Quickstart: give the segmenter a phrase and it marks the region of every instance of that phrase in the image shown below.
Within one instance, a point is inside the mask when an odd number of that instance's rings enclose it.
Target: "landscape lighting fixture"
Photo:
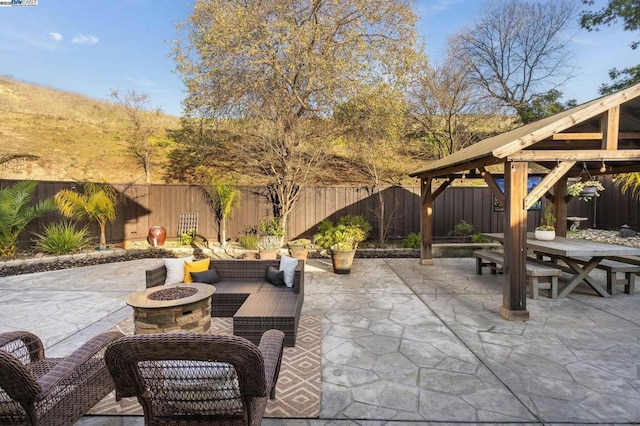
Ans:
[[[605,173],[607,169],[605,163],[603,159],[602,160],[602,165],[599,170],[600,170],[601,173]]]

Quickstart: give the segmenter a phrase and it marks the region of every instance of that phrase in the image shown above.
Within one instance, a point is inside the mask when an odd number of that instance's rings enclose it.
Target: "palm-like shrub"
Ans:
[[[73,219],[95,221],[97,222],[100,230],[100,239],[99,248],[102,250],[106,248],[106,224],[116,219],[116,198],[117,194],[114,188],[106,182],[98,183],[87,182],[82,184],[83,192],[82,194],[72,190],[62,190],[57,193],[54,198],[60,212],[65,216]]]
[[[91,240],[89,232],[86,227],[79,230],[75,228],[75,224],[69,221],[61,221],[63,222],[52,223],[45,227],[42,234],[34,234],[38,239],[36,243],[37,247],[47,253],[56,254],[67,254],[75,252],[84,248],[91,244]]]
[[[219,222],[220,228],[220,244],[226,244],[226,220],[232,217],[234,209],[240,205],[241,193],[232,183],[215,179],[212,175],[209,176],[210,184],[205,188],[212,200],[213,207]]]
[[[47,199],[40,202],[35,205],[30,205],[37,185],[36,181],[25,181],[17,183],[10,187],[0,190],[0,258],[10,258],[15,257],[16,251],[16,244],[19,236],[30,222],[47,212],[56,209],[52,199]]]

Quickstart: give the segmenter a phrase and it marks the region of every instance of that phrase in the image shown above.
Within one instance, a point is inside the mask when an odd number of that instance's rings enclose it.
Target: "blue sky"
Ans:
[[[193,0],[39,0],[37,7],[0,7],[0,75],[53,88],[77,92],[94,98],[109,99],[110,89],[119,89],[123,94],[128,90],[149,93],[151,107],[159,107],[167,114],[180,115],[183,86],[179,75],[174,72],[175,64],[170,56],[171,40],[176,38],[175,24],[187,19],[193,7]],[[581,31],[577,24],[572,30],[572,53],[568,59],[576,68],[577,75],[563,89],[566,99],[576,99],[579,104],[598,97],[597,87],[608,80],[607,70],[613,67],[623,68],[640,62],[640,50],[632,51],[629,46],[633,39],[640,39],[640,35],[622,31],[620,24],[597,32]],[[472,22],[485,4],[485,0],[415,0],[416,10],[421,18],[418,30],[425,39],[428,54],[435,62],[444,53],[446,37]]]

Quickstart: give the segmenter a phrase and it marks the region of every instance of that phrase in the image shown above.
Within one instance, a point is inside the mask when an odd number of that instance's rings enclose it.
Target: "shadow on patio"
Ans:
[[[332,274],[330,261],[312,260],[307,264],[304,314],[321,317],[323,362],[321,411],[319,420],[267,419],[263,424],[323,424],[331,420],[351,420],[360,424],[387,422],[568,423],[628,423],[640,421],[640,299],[635,295],[620,294],[605,300],[581,285],[565,299],[549,299],[543,294],[538,300],[526,299],[532,320],[525,322],[506,321],[497,314],[502,303],[502,275],[475,275],[474,259],[435,259],[435,266],[419,266],[417,259],[356,259],[351,275]],[[158,258],[20,276],[0,278],[0,332],[23,327],[42,336],[50,355],[67,353],[89,337],[107,329],[131,313],[123,301],[130,292],[144,287],[144,269],[158,263]],[[142,424],[142,417],[86,417],[78,424],[103,425]]]

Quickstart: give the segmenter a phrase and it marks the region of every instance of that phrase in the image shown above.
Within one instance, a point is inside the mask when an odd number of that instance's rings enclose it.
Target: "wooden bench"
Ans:
[[[630,256],[628,257],[618,256],[611,259],[603,259],[595,268],[606,271],[607,292],[614,296],[617,292],[617,286],[621,285],[624,286],[624,293],[629,294],[634,294],[635,290],[635,275],[640,273],[640,257]],[[581,257],[571,258],[581,265],[585,264],[591,259]],[[548,257],[557,262],[557,257],[546,254],[544,256]],[[624,278],[618,279],[618,273],[624,274]],[[564,269],[566,267],[559,266]]]
[[[539,289],[548,289],[550,298],[557,298],[558,292],[558,277],[560,276],[561,270],[552,266],[543,265],[532,261],[527,261],[526,270],[527,281],[530,288],[530,296],[533,300],[538,298]],[[502,271],[502,266],[504,263],[504,253],[492,250],[477,250],[473,252],[476,259],[476,274],[482,274],[482,267],[490,267],[492,275]],[[541,282],[541,278],[546,278],[549,282]]]

